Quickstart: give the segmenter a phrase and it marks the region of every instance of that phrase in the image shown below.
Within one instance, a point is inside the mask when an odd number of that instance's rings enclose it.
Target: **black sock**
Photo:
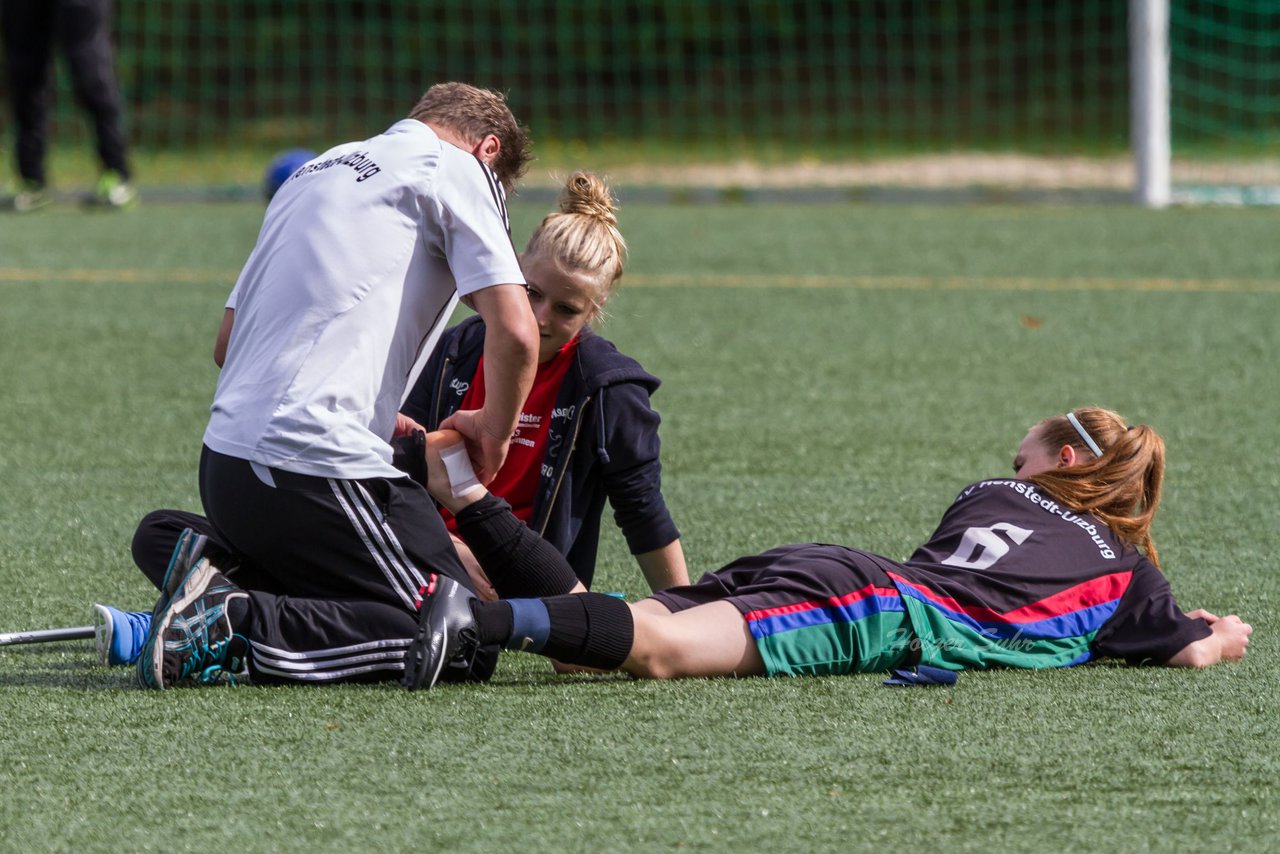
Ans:
[[[474,601],[472,607],[477,626],[478,641],[481,645],[492,644],[543,655],[567,663],[608,670],[621,666],[629,655],[634,637],[634,621],[630,608],[623,600],[604,594],[587,592],[540,599],[522,599],[490,602]]]
[[[252,649],[249,639],[248,632],[252,615],[252,604],[248,595],[231,595],[226,602],[226,614],[231,627],[232,635],[222,655],[222,664],[228,668],[228,672],[245,670],[251,667]]]
[[[475,599],[472,603],[472,612],[476,622],[478,645],[507,645],[514,633],[512,608],[508,602],[502,600],[490,602]]]
[[[542,599],[550,621],[550,632],[540,654],[566,663],[607,670],[616,669],[624,663],[630,652],[634,637],[634,620],[629,606],[622,600],[605,594],[586,592]]]
[[[456,516],[458,534],[470,548],[501,599],[534,598],[568,593],[579,581],[562,555],[512,514],[508,503],[492,494],[462,509]]]

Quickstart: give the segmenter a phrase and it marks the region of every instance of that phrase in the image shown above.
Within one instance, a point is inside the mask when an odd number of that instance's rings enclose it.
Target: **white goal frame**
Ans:
[[[1135,202],[1150,209],[1168,207],[1171,199],[1171,150],[1169,60],[1169,0],[1129,0],[1131,142],[1135,165]]]

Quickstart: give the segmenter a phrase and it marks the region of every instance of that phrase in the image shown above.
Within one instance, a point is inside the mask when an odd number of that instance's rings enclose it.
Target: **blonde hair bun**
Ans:
[[[617,206],[608,186],[602,179],[592,173],[579,170],[570,176],[560,194],[559,207],[561,212],[567,214],[577,214],[595,217],[613,227],[617,226],[616,210]]]
[[[617,205],[607,184],[603,179],[590,172],[580,170],[572,173],[561,190],[558,209],[547,214],[531,236],[525,248],[525,258],[544,258],[554,262],[563,270],[583,272],[594,282],[590,298],[597,311],[601,311],[615,290],[622,275],[627,252],[627,245],[618,228],[616,212]]]

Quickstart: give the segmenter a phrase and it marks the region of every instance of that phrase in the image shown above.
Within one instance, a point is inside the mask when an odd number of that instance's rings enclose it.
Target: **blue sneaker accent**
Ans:
[[[110,606],[95,603],[93,607],[95,612],[95,643],[100,662],[105,666],[123,666],[135,664],[144,645],[152,619],[151,612],[125,612]]]
[[[216,682],[224,675],[230,676],[232,683],[247,673],[248,641],[242,636],[234,633],[227,605],[235,598],[247,599],[248,595],[233,584],[206,559],[202,559],[189,570],[173,592],[166,605],[155,612],[140,656],[137,661],[137,680],[142,687],[163,690],[189,678],[197,678],[204,683]]]

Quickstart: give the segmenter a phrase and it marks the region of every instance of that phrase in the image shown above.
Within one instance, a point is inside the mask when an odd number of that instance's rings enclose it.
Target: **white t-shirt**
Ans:
[[[438,338],[459,297],[493,285],[524,282],[509,235],[502,189],[493,174],[469,153],[439,139],[426,124],[407,118],[373,139],[336,146],[301,168],[280,188],[267,209],[258,240],[226,304],[236,315],[203,442],[214,451],[294,473],[346,479],[401,476],[391,464],[390,438],[403,394]]]

